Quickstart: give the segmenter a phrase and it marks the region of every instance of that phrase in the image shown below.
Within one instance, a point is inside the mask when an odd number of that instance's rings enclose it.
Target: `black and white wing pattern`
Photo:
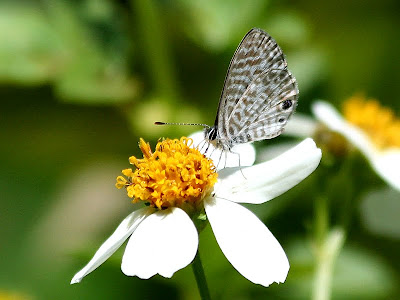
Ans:
[[[259,29],[252,29],[245,36],[237,48],[229,66],[221,96],[214,126],[206,130],[206,138],[220,148],[228,150],[236,144],[273,138],[282,132],[288,119],[293,113],[297,104],[298,94],[299,93],[296,80],[287,68],[287,64],[282,51],[276,42],[265,32]]]

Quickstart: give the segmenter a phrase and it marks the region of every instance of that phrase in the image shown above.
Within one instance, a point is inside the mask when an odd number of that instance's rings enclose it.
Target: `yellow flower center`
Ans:
[[[366,100],[364,96],[357,95],[350,98],[344,103],[343,110],[344,115],[347,120],[364,131],[378,148],[382,149],[392,147],[400,147],[400,119],[396,118],[396,117],[392,110],[381,106],[377,100],[371,99]]]
[[[139,145],[144,157],[140,160],[133,156],[129,158],[130,163],[136,167],[134,171],[131,169],[126,169],[122,171],[124,176],[118,176],[117,179],[116,187],[120,189],[126,187],[128,197],[133,198],[132,203],[144,201],[159,209],[163,209],[174,206],[185,208],[191,207],[196,208],[203,198],[210,193],[217,180],[218,175],[212,161],[208,159],[195,148],[192,148],[193,141],[183,136],[180,140],[176,139],[168,139],[158,142],[154,154],[149,145],[141,138]]]

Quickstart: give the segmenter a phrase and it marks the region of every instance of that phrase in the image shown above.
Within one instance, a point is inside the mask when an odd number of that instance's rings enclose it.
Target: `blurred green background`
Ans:
[[[1,0],[0,5],[0,278],[0,299],[35,299],[200,299],[190,266],[177,272],[170,280],[157,276],[148,280],[127,277],[119,270],[123,247],[104,264],[78,284],[70,286],[71,277],[87,263],[97,248],[133,208],[125,194],[114,187],[115,179],[122,169],[129,167],[128,156],[138,155],[137,141],[142,137],[150,141],[153,146],[159,137],[177,138],[194,130],[188,127],[155,127],[153,121],[200,122],[212,125],[229,60],[244,34],[253,27],[263,28],[277,40],[287,57],[289,67],[299,82],[300,96],[298,112],[309,113],[311,103],[318,98],[327,99],[339,107],[344,99],[360,91],[393,108],[399,117],[400,47],[400,2],[395,0],[304,1],[142,0],[41,0]],[[297,187],[267,204],[249,207],[258,214],[281,243],[289,258],[291,268],[286,283],[265,288],[252,284],[235,271],[220,251],[209,227],[200,235],[200,250],[213,299],[310,299],[313,271],[310,236],[313,219],[313,202],[323,186],[330,191],[332,225],[339,222],[337,212],[349,208],[347,239],[336,265],[333,283],[333,299],[398,299],[400,294],[400,197],[400,193],[390,190],[369,168],[361,157],[348,166],[345,161],[321,168]],[[270,142],[257,143],[258,149],[289,138],[282,137]],[[19,295],[12,298],[4,298],[11,293]]]

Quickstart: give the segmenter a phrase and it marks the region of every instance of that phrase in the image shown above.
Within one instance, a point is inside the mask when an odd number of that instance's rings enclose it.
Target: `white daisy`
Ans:
[[[390,109],[382,107],[379,102],[373,99],[366,99],[359,95],[355,95],[344,102],[342,115],[332,105],[325,101],[317,101],[313,103],[312,108],[313,114],[317,120],[299,113],[293,116],[285,129],[285,134],[300,137],[314,137],[318,140],[318,136],[323,130],[320,125],[322,124],[331,131],[338,133],[345,138],[348,142],[359,150],[367,159],[377,174],[393,188],[400,190],[400,119],[395,117],[394,113]]]
[[[344,107],[344,117],[331,105],[327,102],[319,101],[313,104],[312,110],[317,120],[321,122],[331,130],[343,135],[350,143],[360,150],[370,163],[372,167],[379,176],[395,189],[400,190],[400,120],[395,118],[391,111],[381,107],[377,101],[371,100],[367,101],[359,96],[354,96],[345,102]]]
[[[133,198],[133,202],[145,201],[149,206],[132,212],[98,250],[88,264],[73,277],[71,283],[78,283],[85,276],[94,270],[106,260],[130,237],[122,259],[122,271],[127,275],[146,279],[156,274],[170,278],[175,272],[191,263],[196,254],[198,246],[198,233],[192,220],[205,212],[221,249],[234,268],[252,282],[266,286],[274,282],[284,282],[289,269],[289,262],[282,247],[265,225],[250,211],[237,203],[263,203],[285,192],[300,182],[314,171],[321,159],[321,151],[316,146],[312,139],[308,139],[272,160],[252,166],[246,167],[244,162],[251,165],[255,161],[248,162],[245,154],[236,149],[241,159],[241,167],[226,168],[216,173],[213,162],[191,147],[192,139],[182,138],[179,140],[166,140],[158,143],[155,152],[151,151],[150,146],[141,139],[140,146],[143,153],[143,159],[130,158],[130,162],[136,166],[136,170],[122,170],[127,179],[121,176],[117,177],[117,187],[126,187],[128,195]],[[231,159],[237,158],[236,153]],[[228,158],[227,165],[231,164]]]

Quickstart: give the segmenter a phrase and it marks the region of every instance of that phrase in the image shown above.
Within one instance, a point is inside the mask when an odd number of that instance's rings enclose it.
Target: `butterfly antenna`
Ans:
[[[196,123],[178,123],[162,122],[156,122],[153,124],[158,125],[181,125],[198,126],[202,126],[206,128],[210,128],[210,126],[206,124]]]

